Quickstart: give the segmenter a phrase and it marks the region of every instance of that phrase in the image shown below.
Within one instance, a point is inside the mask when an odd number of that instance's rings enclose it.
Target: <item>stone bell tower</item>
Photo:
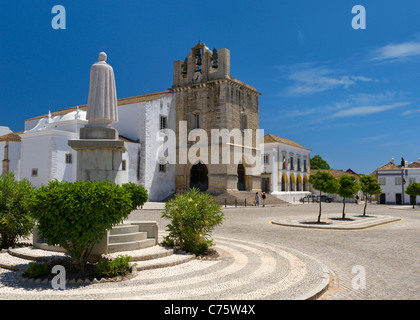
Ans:
[[[228,49],[211,50],[203,43],[198,42],[190,51],[185,59],[174,62],[173,85],[171,90],[175,93],[176,105],[177,161],[176,168],[176,191],[181,192],[193,187],[216,194],[240,190],[257,191],[261,189],[259,142],[257,142],[259,125],[259,93],[252,87],[232,77],[230,65],[230,53]],[[228,132],[230,136],[226,141],[222,138],[212,139],[214,130]],[[245,145],[245,131],[251,135],[251,142]],[[208,141],[204,141],[200,138],[203,133],[207,133]],[[238,151],[243,155],[238,161],[234,161]],[[183,131],[188,135],[188,139],[181,139]],[[191,150],[195,147],[202,146],[196,154],[197,149]],[[199,157],[190,157],[191,153]],[[207,151],[202,148],[206,144]],[[254,158],[258,163],[252,163]],[[227,154],[229,161],[224,158]],[[199,138],[194,139],[198,134]]]

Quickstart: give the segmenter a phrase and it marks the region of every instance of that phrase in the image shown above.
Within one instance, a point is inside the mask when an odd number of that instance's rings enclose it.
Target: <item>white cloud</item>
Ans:
[[[338,88],[347,88],[354,85],[358,82],[369,82],[373,80],[364,76],[344,75],[340,75],[337,70],[330,69],[323,67],[319,67],[315,66],[311,63],[304,63],[278,68],[288,73],[288,79],[294,81],[293,85],[286,88],[286,95],[293,96],[305,95],[313,93],[321,92]]]
[[[364,138],[363,138],[359,141],[364,142],[372,142],[381,140],[391,137],[391,134],[384,134],[382,135],[372,136]]]
[[[408,110],[406,111],[401,115],[406,116],[416,114],[420,114],[420,109],[416,109],[418,110]]]
[[[420,42],[406,42],[398,44],[390,44],[378,49],[374,51],[373,56],[373,60],[385,60],[392,61],[405,59],[409,57],[420,55]]]
[[[386,105],[374,106],[363,106],[350,108],[343,110],[341,110],[330,116],[329,118],[341,118],[357,116],[364,116],[379,113],[386,111],[391,110],[405,106],[409,105],[409,103],[405,102],[398,102],[400,103],[395,103]]]

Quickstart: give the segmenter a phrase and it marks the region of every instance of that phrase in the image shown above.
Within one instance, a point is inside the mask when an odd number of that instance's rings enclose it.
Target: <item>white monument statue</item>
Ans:
[[[124,141],[119,139],[118,131],[112,127],[112,123],[118,122],[118,116],[116,90],[113,68],[106,63],[107,56],[102,51],[99,55],[99,61],[92,65],[90,73],[90,84],[88,102],[86,117],[89,123],[80,129],[79,139],[69,140],[68,143],[71,148],[77,151],[77,180],[90,181],[108,181],[119,184],[124,181],[124,173],[122,170],[122,155],[127,149]]]
[[[99,61],[92,65],[90,73],[90,84],[88,100],[87,114],[86,118],[89,122],[89,126],[110,127],[113,122],[118,122],[117,100],[115,80],[113,68],[108,64],[106,63],[107,57],[106,53],[102,52],[99,55]]]

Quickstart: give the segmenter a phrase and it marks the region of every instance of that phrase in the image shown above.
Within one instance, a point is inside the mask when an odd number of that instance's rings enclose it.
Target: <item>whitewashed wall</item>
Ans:
[[[175,111],[174,100],[171,94],[161,98],[145,102],[121,106],[119,108],[119,122],[113,125],[118,130],[119,134],[132,140],[141,142],[138,145],[134,144],[127,151],[129,160],[127,161],[128,169],[128,181],[136,182],[144,186],[149,191],[149,201],[158,201],[162,200],[175,192],[175,165],[167,165],[166,172],[159,172],[159,167],[156,156],[160,145],[157,143],[156,136],[160,129],[160,115],[167,116],[167,127],[175,130]],[[140,158],[137,157],[140,153]]]

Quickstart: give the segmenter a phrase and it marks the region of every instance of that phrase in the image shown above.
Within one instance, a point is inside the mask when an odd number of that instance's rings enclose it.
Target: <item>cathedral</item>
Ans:
[[[211,50],[203,43],[199,43],[189,50],[186,58],[173,62],[173,83],[170,89],[153,93],[118,99],[118,122],[112,124],[118,132],[119,138],[125,142],[126,150],[123,154],[120,168],[124,182],[133,182],[142,185],[149,191],[149,201],[161,201],[174,194],[185,191],[192,187],[214,194],[245,191],[256,192],[263,190],[269,192],[308,190],[301,181],[308,181],[303,169],[296,179],[303,187],[298,187],[287,184],[287,190],[281,187],[281,177],[275,168],[271,176],[267,175],[266,155],[264,151],[264,138],[259,135],[259,92],[253,87],[233,77],[230,70],[230,53],[228,49]],[[25,120],[24,131],[4,134],[0,138],[0,157],[3,161],[2,173],[14,172],[17,179],[27,179],[34,185],[46,184],[53,179],[75,181],[77,174],[77,153],[68,144],[69,140],[78,139],[81,128],[87,124],[87,105],[81,105]],[[305,164],[305,171],[309,163],[309,151],[297,144],[292,145],[285,142],[283,151],[278,143],[275,148],[284,155],[288,147],[292,147],[294,153],[302,151],[297,158]],[[162,148],[170,132],[175,133],[174,145],[165,152],[173,151],[173,157],[165,157]],[[227,132],[227,139],[213,133]],[[225,161],[226,154],[229,161]],[[276,168],[281,166],[278,162]]]

